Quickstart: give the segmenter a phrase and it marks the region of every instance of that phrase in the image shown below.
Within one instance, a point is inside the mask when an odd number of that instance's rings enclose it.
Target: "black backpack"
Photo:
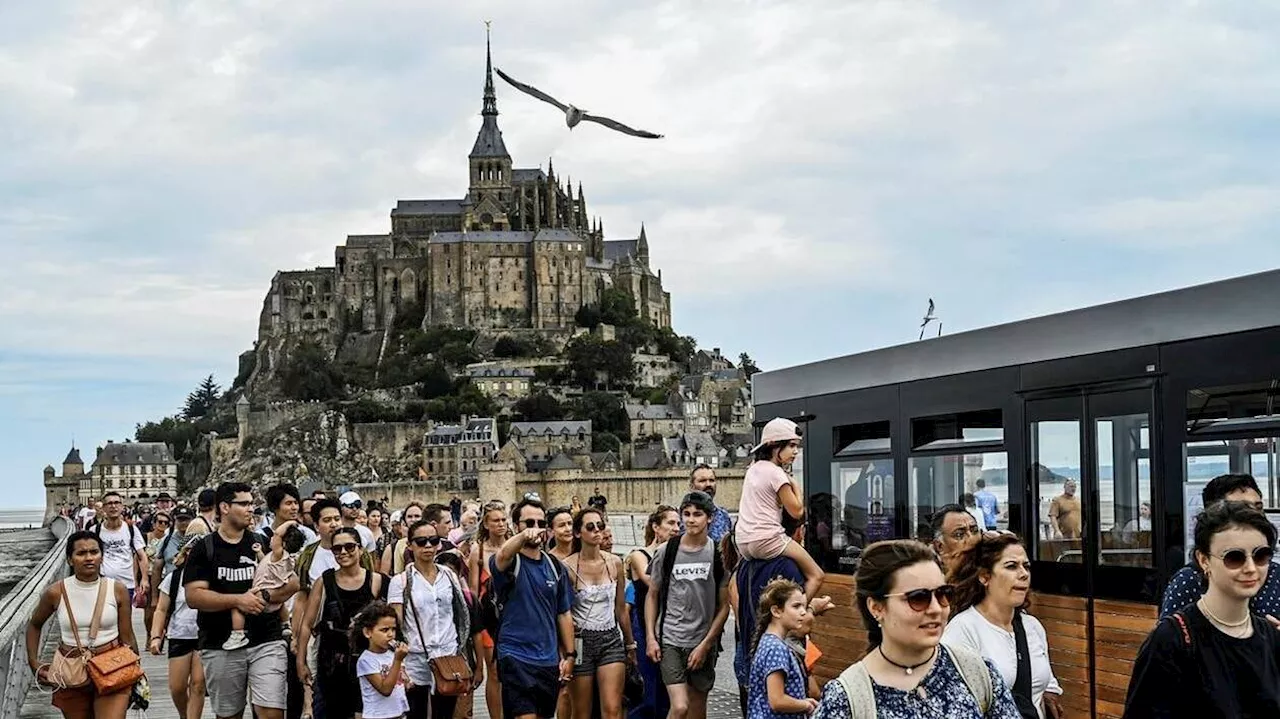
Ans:
[[[681,534],[668,540],[663,556],[662,581],[659,589],[658,602],[658,611],[655,630],[658,640],[661,642],[662,626],[668,602],[670,582],[681,538],[685,535]],[[713,576],[717,593],[725,578],[725,570],[722,559],[719,544],[707,538],[713,547]]]
[[[490,638],[496,642],[499,634],[503,609],[515,587],[520,572],[522,556],[517,552],[511,572],[511,579],[500,593],[494,590],[492,573],[484,582],[477,612],[479,628],[489,633]],[[551,560],[551,571],[557,583],[557,591],[559,591],[559,582],[562,572],[560,560],[545,551],[543,555]],[[481,561],[484,561],[482,547],[481,552]]]

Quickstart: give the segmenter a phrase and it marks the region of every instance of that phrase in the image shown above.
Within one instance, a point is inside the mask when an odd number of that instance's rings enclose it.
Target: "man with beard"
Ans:
[[[958,504],[943,505],[931,516],[931,527],[933,534],[933,545],[944,565],[945,572],[949,575],[959,556],[976,543],[982,531],[975,517]]]
[[[574,649],[574,627],[571,612],[574,592],[566,569],[559,560],[543,551],[548,527],[545,512],[540,500],[525,498],[511,510],[515,533],[489,561],[494,589],[504,601],[496,644],[497,665],[501,680],[503,716],[509,719],[548,719],[554,715],[560,690],[572,678],[577,655]]]
[[[298,590],[297,579],[273,591],[253,592],[252,587],[258,560],[254,548],[262,538],[250,531],[254,502],[251,486],[238,482],[224,482],[215,491],[215,505],[221,517],[217,530],[193,545],[186,564],[185,587],[188,605],[198,611],[200,659],[205,670],[206,688],[214,714],[221,719],[241,717],[248,699],[258,719],[283,719],[287,701],[286,670],[287,654],[279,613],[262,611],[268,603],[284,603]],[[221,648],[232,632],[232,608],[241,610],[246,618],[247,647],[229,651]]]
[[[699,464],[693,470],[690,477],[689,487],[691,491],[698,491],[706,494],[714,500],[716,489],[716,478],[714,469],[706,464]],[[714,504],[714,511],[711,516],[707,535],[718,545],[723,537],[731,532],[733,527],[731,515],[725,509]]]

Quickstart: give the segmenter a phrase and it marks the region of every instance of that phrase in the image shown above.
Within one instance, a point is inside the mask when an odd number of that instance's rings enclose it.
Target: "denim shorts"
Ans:
[[[577,630],[577,636],[581,641],[580,653],[574,668],[574,676],[593,675],[599,667],[626,661],[626,651],[620,630],[616,627],[608,630]]]

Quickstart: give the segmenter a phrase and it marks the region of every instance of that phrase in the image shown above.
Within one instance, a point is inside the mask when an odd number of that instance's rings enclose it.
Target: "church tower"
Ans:
[[[486,26],[486,75],[482,111],[482,124],[469,157],[470,190],[463,220],[464,230],[510,230],[510,221],[506,211],[512,198],[512,160],[505,146],[497,121],[498,114],[493,76],[489,32]]]

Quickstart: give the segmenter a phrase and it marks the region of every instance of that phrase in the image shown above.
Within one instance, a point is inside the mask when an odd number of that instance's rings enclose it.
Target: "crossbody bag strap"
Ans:
[[[66,580],[64,579],[61,583],[60,589],[62,602],[67,613],[73,636],[78,650],[83,651],[83,647],[79,637],[78,628],[72,609],[71,603],[68,597],[66,589]]]
[[[405,591],[407,603],[409,610],[413,615],[414,625],[419,634],[419,638],[424,654],[427,651],[426,636],[423,632],[420,624],[419,615],[415,605],[412,590],[412,577],[416,570],[411,567],[405,571],[406,582]]]
[[[875,719],[877,713],[876,702],[872,682],[864,665],[861,661],[850,666],[836,678],[844,691],[850,710],[850,718],[855,719]]]
[[[113,581],[105,577],[100,577],[99,582],[99,589],[90,628],[89,637],[90,648],[92,648],[99,632],[101,617],[103,612],[109,583]]]

